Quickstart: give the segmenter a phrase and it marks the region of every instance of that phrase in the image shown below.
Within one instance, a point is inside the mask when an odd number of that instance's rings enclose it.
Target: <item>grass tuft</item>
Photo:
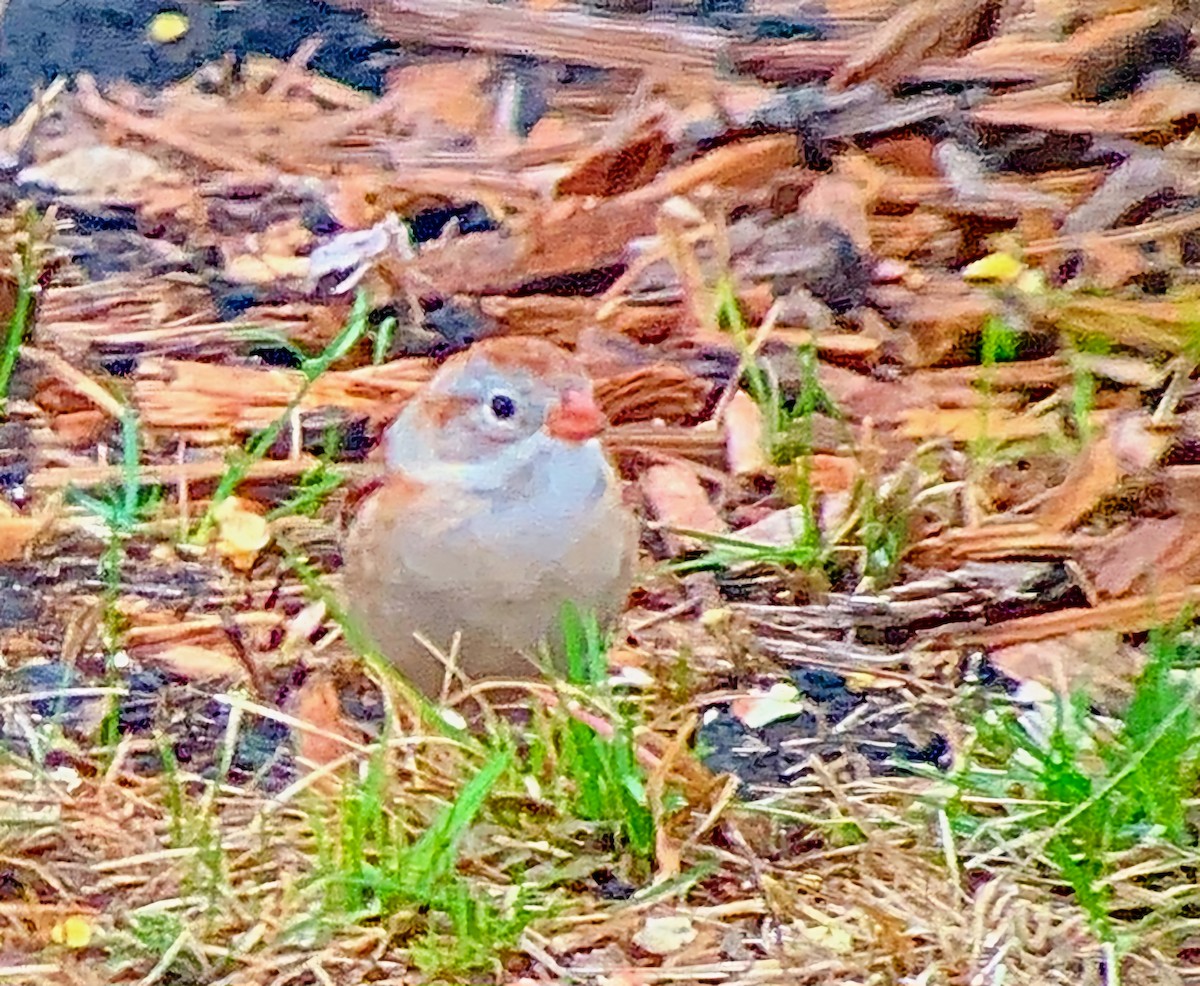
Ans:
[[[317,867],[308,886],[319,893],[318,915],[292,931],[311,935],[314,923],[332,931],[342,926],[378,920],[393,928],[409,949],[414,963],[426,973],[443,975],[497,968],[533,915],[520,890],[506,899],[458,873],[460,847],[497,781],[511,766],[508,753],[494,753],[462,788],[456,799],[442,809],[419,837],[410,838],[404,819],[405,792],[393,790],[385,744],[380,744],[358,783],[346,790],[329,825],[322,816],[324,805],[318,807],[313,829],[317,837]]]
[[[618,851],[628,852],[638,870],[650,866],[655,852],[655,819],[648,800],[645,775],[637,759],[634,745],[632,716],[628,705],[618,702],[607,684],[608,665],[604,638],[594,614],[582,614],[572,605],[565,606],[561,620],[567,664],[567,681],[606,709],[614,730],[610,738],[601,736],[591,725],[569,715],[561,718],[558,736],[558,758],[574,789],[573,809],[579,818],[609,825]]]
[[[955,834],[977,844],[976,867],[992,857],[1010,857],[1029,848],[1045,874],[1069,888],[1097,938],[1113,948],[1125,945],[1130,926],[1113,915],[1119,898],[1114,888],[1131,851],[1166,857],[1196,848],[1197,833],[1188,811],[1200,783],[1200,680],[1197,676],[1200,648],[1174,629],[1154,633],[1148,644],[1148,660],[1119,719],[1106,719],[1093,711],[1084,697],[1057,698],[1026,711],[1010,704],[988,711],[978,724],[975,742],[950,778],[955,794],[943,804]]]

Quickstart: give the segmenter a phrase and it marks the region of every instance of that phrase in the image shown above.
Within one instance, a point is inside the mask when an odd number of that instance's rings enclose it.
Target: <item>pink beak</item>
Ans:
[[[568,390],[563,393],[560,402],[549,411],[544,428],[552,436],[562,440],[574,442],[582,442],[597,436],[607,423],[605,416],[590,394],[582,391]]]

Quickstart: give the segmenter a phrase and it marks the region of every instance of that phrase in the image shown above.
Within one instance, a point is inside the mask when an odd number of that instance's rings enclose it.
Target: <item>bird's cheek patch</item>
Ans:
[[[431,426],[438,429],[446,428],[454,422],[463,418],[469,413],[473,401],[469,399],[452,395],[438,395],[428,394],[420,399],[419,409],[422,415]]]

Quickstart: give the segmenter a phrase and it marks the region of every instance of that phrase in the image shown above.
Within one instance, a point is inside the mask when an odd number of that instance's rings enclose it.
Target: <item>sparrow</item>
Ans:
[[[469,677],[527,677],[535,669],[529,658],[544,642],[552,646],[562,608],[569,602],[609,623],[619,614],[631,583],[637,543],[635,519],[623,503],[619,481],[597,438],[607,423],[582,366],[569,352],[540,338],[490,338],[447,360],[383,433],[385,476],[360,508],[348,531],[344,554],[344,584],[350,613],[379,649],[417,687],[433,698],[441,696],[447,668],[414,635],[418,633],[447,655],[455,632],[461,633],[457,667]]]

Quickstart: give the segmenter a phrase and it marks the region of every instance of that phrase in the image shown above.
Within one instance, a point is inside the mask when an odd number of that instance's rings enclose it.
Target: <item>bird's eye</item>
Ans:
[[[502,394],[498,394],[492,397],[490,404],[491,411],[496,418],[500,420],[506,420],[512,418],[516,413],[517,408],[515,402],[509,396]]]

